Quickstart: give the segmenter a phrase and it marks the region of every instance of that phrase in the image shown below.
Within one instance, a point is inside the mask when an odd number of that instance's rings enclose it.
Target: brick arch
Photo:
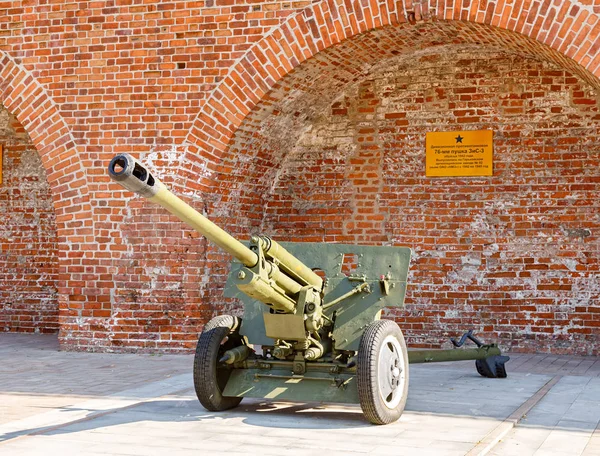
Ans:
[[[444,1],[416,0],[370,2],[354,1],[337,4],[332,0],[325,0],[312,4],[288,19],[252,47],[232,68],[229,74],[216,88],[203,106],[186,139],[187,147],[186,173],[197,182],[197,176],[202,176],[196,186],[212,185],[213,171],[227,171],[220,163],[231,139],[246,117],[273,88],[277,83],[301,64],[323,51],[369,31],[388,27],[415,26],[423,22],[454,21],[464,24],[478,24],[486,26],[478,30],[489,37],[497,36],[499,44],[531,56],[536,54],[559,63],[575,72],[596,87],[600,86],[600,50],[596,45],[599,32],[600,11],[575,0],[559,3],[547,0],[524,12],[522,3],[502,1],[494,2],[473,2],[467,7],[462,7],[462,2],[448,0]]]
[[[59,265],[63,274],[69,274],[80,266],[79,257],[84,256],[87,249],[82,247],[84,243],[93,242],[93,222],[86,174],[79,160],[77,148],[68,125],[60,114],[55,103],[36,79],[24,67],[20,65],[6,53],[0,51],[0,101],[17,119],[29,135],[40,156],[52,194],[54,210],[56,215],[56,225],[59,242]],[[58,284],[59,300],[59,324],[62,328],[65,316],[69,314],[69,302],[72,295],[78,294],[70,278],[67,281],[60,279]]]
[[[222,157],[212,192],[210,214],[240,235],[264,231],[279,240],[409,245],[416,251],[405,310],[387,315],[401,322],[409,343],[431,348],[446,342],[444,333],[465,331],[473,327],[513,349],[548,350],[575,350],[580,353],[597,353],[599,346],[593,336],[594,303],[598,300],[596,269],[598,260],[594,208],[580,209],[596,201],[600,186],[594,184],[598,138],[598,88],[565,67],[568,62],[521,50],[530,44],[524,36],[479,25],[445,20],[412,26],[380,28],[329,48],[276,83],[240,124]],[[427,131],[494,130],[494,177],[476,179],[432,179],[425,176],[424,140]],[[573,199],[572,189],[588,189],[570,203],[536,197],[546,183],[567,190],[561,195]],[[541,214],[532,230],[510,225],[524,213]],[[494,247],[474,262],[481,266],[469,285],[467,275],[472,269],[462,261],[487,249],[483,245]],[[566,309],[577,301],[577,307],[561,321],[548,317],[556,309]],[[581,259],[581,265],[556,271],[554,263],[572,264],[570,256]],[[481,234],[487,240],[477,245],[470,242]],[[524,318],[505,317],[512,310]],[[410,47],[411,52],[391,52]],[[422,318],[433,313],[444,317]]]

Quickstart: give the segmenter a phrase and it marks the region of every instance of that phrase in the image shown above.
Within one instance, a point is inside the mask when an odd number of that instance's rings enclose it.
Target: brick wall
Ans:
[[[572,74],[554,65],[504,52],[489,52],[470,45],[447,52],[431,51],[393,60],[341,94],[328,110],[305,122],[301,134],[286,151],[281,168],[264,199],[265,214],[261,229],[280,238],[411,246],[414,250],[406,310],[387,314],[399,321],[412,346],[436,347],[454,335],[470,329],[513,350],[541,350],[587,354],[599,352],[598,303],[600,299],[598,227],[600,180],[597,148],[600,143],[599,104],[595,90]],[[426,178],[424,170],[425,133],[429,131],[449,131],[466,129],[494,130],[494,176],[489,178]],[[285,145],[289,114],[271,118],[267,141],[260,138],[252,144],[273,146],[272,157],[283,153],[275,147]],[[308,108],[296,103],[293,110],[304,111]]]
[[[600,84],[599,7],[588,1],[570,0],[470,2],[457,1],[305,2],[190,1],[134,2],[129,0],[88,2],[51,1],[46,3],[0,2],[0,101],[22,124],[37,149],[54,197],[59,268],[58,292],[62,348],[94,350],[187,350],[193,347],[197,332],[213,313],[236,306],[219,298],[227,267],[223,256],[162,212],[121,191],[106,178],[106,164],[116,152],[129,152],[147,161],[175,190],[239,235],[262,226],[279,230],[273,217],[275,204],[289,210],[287,222],[305,234],[317,228],[315,239],[336,231],[341,240],[349,228],[351,240],[360,239],[359,230],[371,230],[369,242],[385,243],[399,235],[389,221],[394,198],[373,193],[392,188],[385,164],[398,138],[381,148],[378,119],[365,117],[364,140],[356,146],[346,132],[337,129],[351,101],[336,97],[343,92],[354,98],[360,89],[363,111],[384,112],[388,98],[368,83],[394,59],[435,48],[451,54],[454,46],[478,46],[483,53],[502,50],[523,60],[533,59],[575,78],[584,92],[578,99],[593,105]],[[331,155],[323,164],[340,183],[340,197],[320,196],[320,187],[310,191],[322,201],[320,220],[293,212],[300,202],[279,201],[278,186],[292,165],[288,151],[311,145],[306,129],[322,126],[321,136],[332,138]],[[542,338],[516,344],[525,349],[586,351],[578,347],[582,337],[568,336],[563,347],[549,347]],[[372,217],[367,226],[340,227],[339,212]],[[597,297],[586,300],[586,330],[597,326]],[[460,124],[465,130],[485,123],[475,114],[465,113]],[[335,160],[338,150],[356,154],[349,169]],[[441,328],[428,339],[415,333],[416,343],[439,345]],[[409,126],[399,117],[387,120],[399,130]],[[509,97],[499,114],[519,108]],[[593,231],[580,241],[586,245],[598,245]],[[431,109],[436,105],[436,92],[424,94]],[[544,130],[558,138],[563,126]],[[376,186],[362,183],[377,174]],[[316,183],[311,175],[304,177],[306,186]],[[442,326],[451,330],[456,324],[448,319]],[[435,128],[451,125],[445,118]],[[433,327],[429,315],[423,327]],[[440,103],[440,116],[449,109]],[[479,275],[486,275],[483,262]]]
[[[3,147],[2,167],[3,175],[0,191],[0,239],[2,243],[2,252],[0,256],[0,331],[51,332],[58,330],[58,303],[57,294],[58,262],[57,236],[50,189],[46,179],[46,174],[36,150],[20,123],[0,105],[0,143]]]

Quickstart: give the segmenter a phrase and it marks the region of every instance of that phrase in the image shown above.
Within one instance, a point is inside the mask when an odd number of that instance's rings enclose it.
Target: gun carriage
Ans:
[[[495,344],[484,345],[469,332],[454,346],[459,347],[468,339],[476,343],[478,348],[442,350],[408,350],[401,330],[394,321],[380,319],[383,307],[403,307],[411,250],[405,247],[371,246],[318,243],[279,243],[265,235],[253,235],[248,243],[241,243],[173,194],[139,162],[128,154],[114,156],[108,167],[110,177],[127,189],[160,205],[235,258],[225,286],[225,296],[240,298],[244,305],[243,317],[220,315],[208,321],[199,337],[194,362],[194,385],[199,401],[207,410],[220,411],[236,407],[244,397],[299,401],[358,403],[369,421],[376,424],[386,424],[398,420],[405,406],[409,381],[409,363],[467,360],[476,360],[477,371],[484,377],[506,377],[504,363],[508,360]],[[354,268],[350,273],[342,269],[351,258]]]

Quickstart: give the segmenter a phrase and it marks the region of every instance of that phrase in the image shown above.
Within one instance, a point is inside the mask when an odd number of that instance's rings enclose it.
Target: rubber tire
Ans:
[[[241,338],[236,329],[233,333],[230,329],[240,327],[236,317],[225,315],[212,318],[205,326],[198,340],[194,360],[193,375],[196,394],[202,406],[209,411],[223,411],[238,406],[242,399],[241,397],[225,397],[222,393],[232,372],[230,367],[218,367],[218,360],[223,356],[224,352],[242,344]]]
[[[360,342],[357,360],[357,386],[360,404],[364,415],[371,423],[380,425],[393,423],[399,419],[405,407],[408,394],[409,370],[407,347],[401,330],[395,322],[388,320],[379,320],[370,324],[364,332]],[[382,399],[379,391],[378,374],[379,367],[378,356],[383,342],[390,334],[398,340],[406,369],[404,386],[399,404],[393,409],[388,407]]]

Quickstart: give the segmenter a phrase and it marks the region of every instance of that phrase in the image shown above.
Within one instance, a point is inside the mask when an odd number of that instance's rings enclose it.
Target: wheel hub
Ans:
[[[402,393],[404,388],[405,376],[405,371],[404,360],[401,347],[399,341],[394,337],[390,335],[385,338],[381,346],[379,354],[379,392],[382,399],[386,406],[390,408],[396,407],[402,398]]]

